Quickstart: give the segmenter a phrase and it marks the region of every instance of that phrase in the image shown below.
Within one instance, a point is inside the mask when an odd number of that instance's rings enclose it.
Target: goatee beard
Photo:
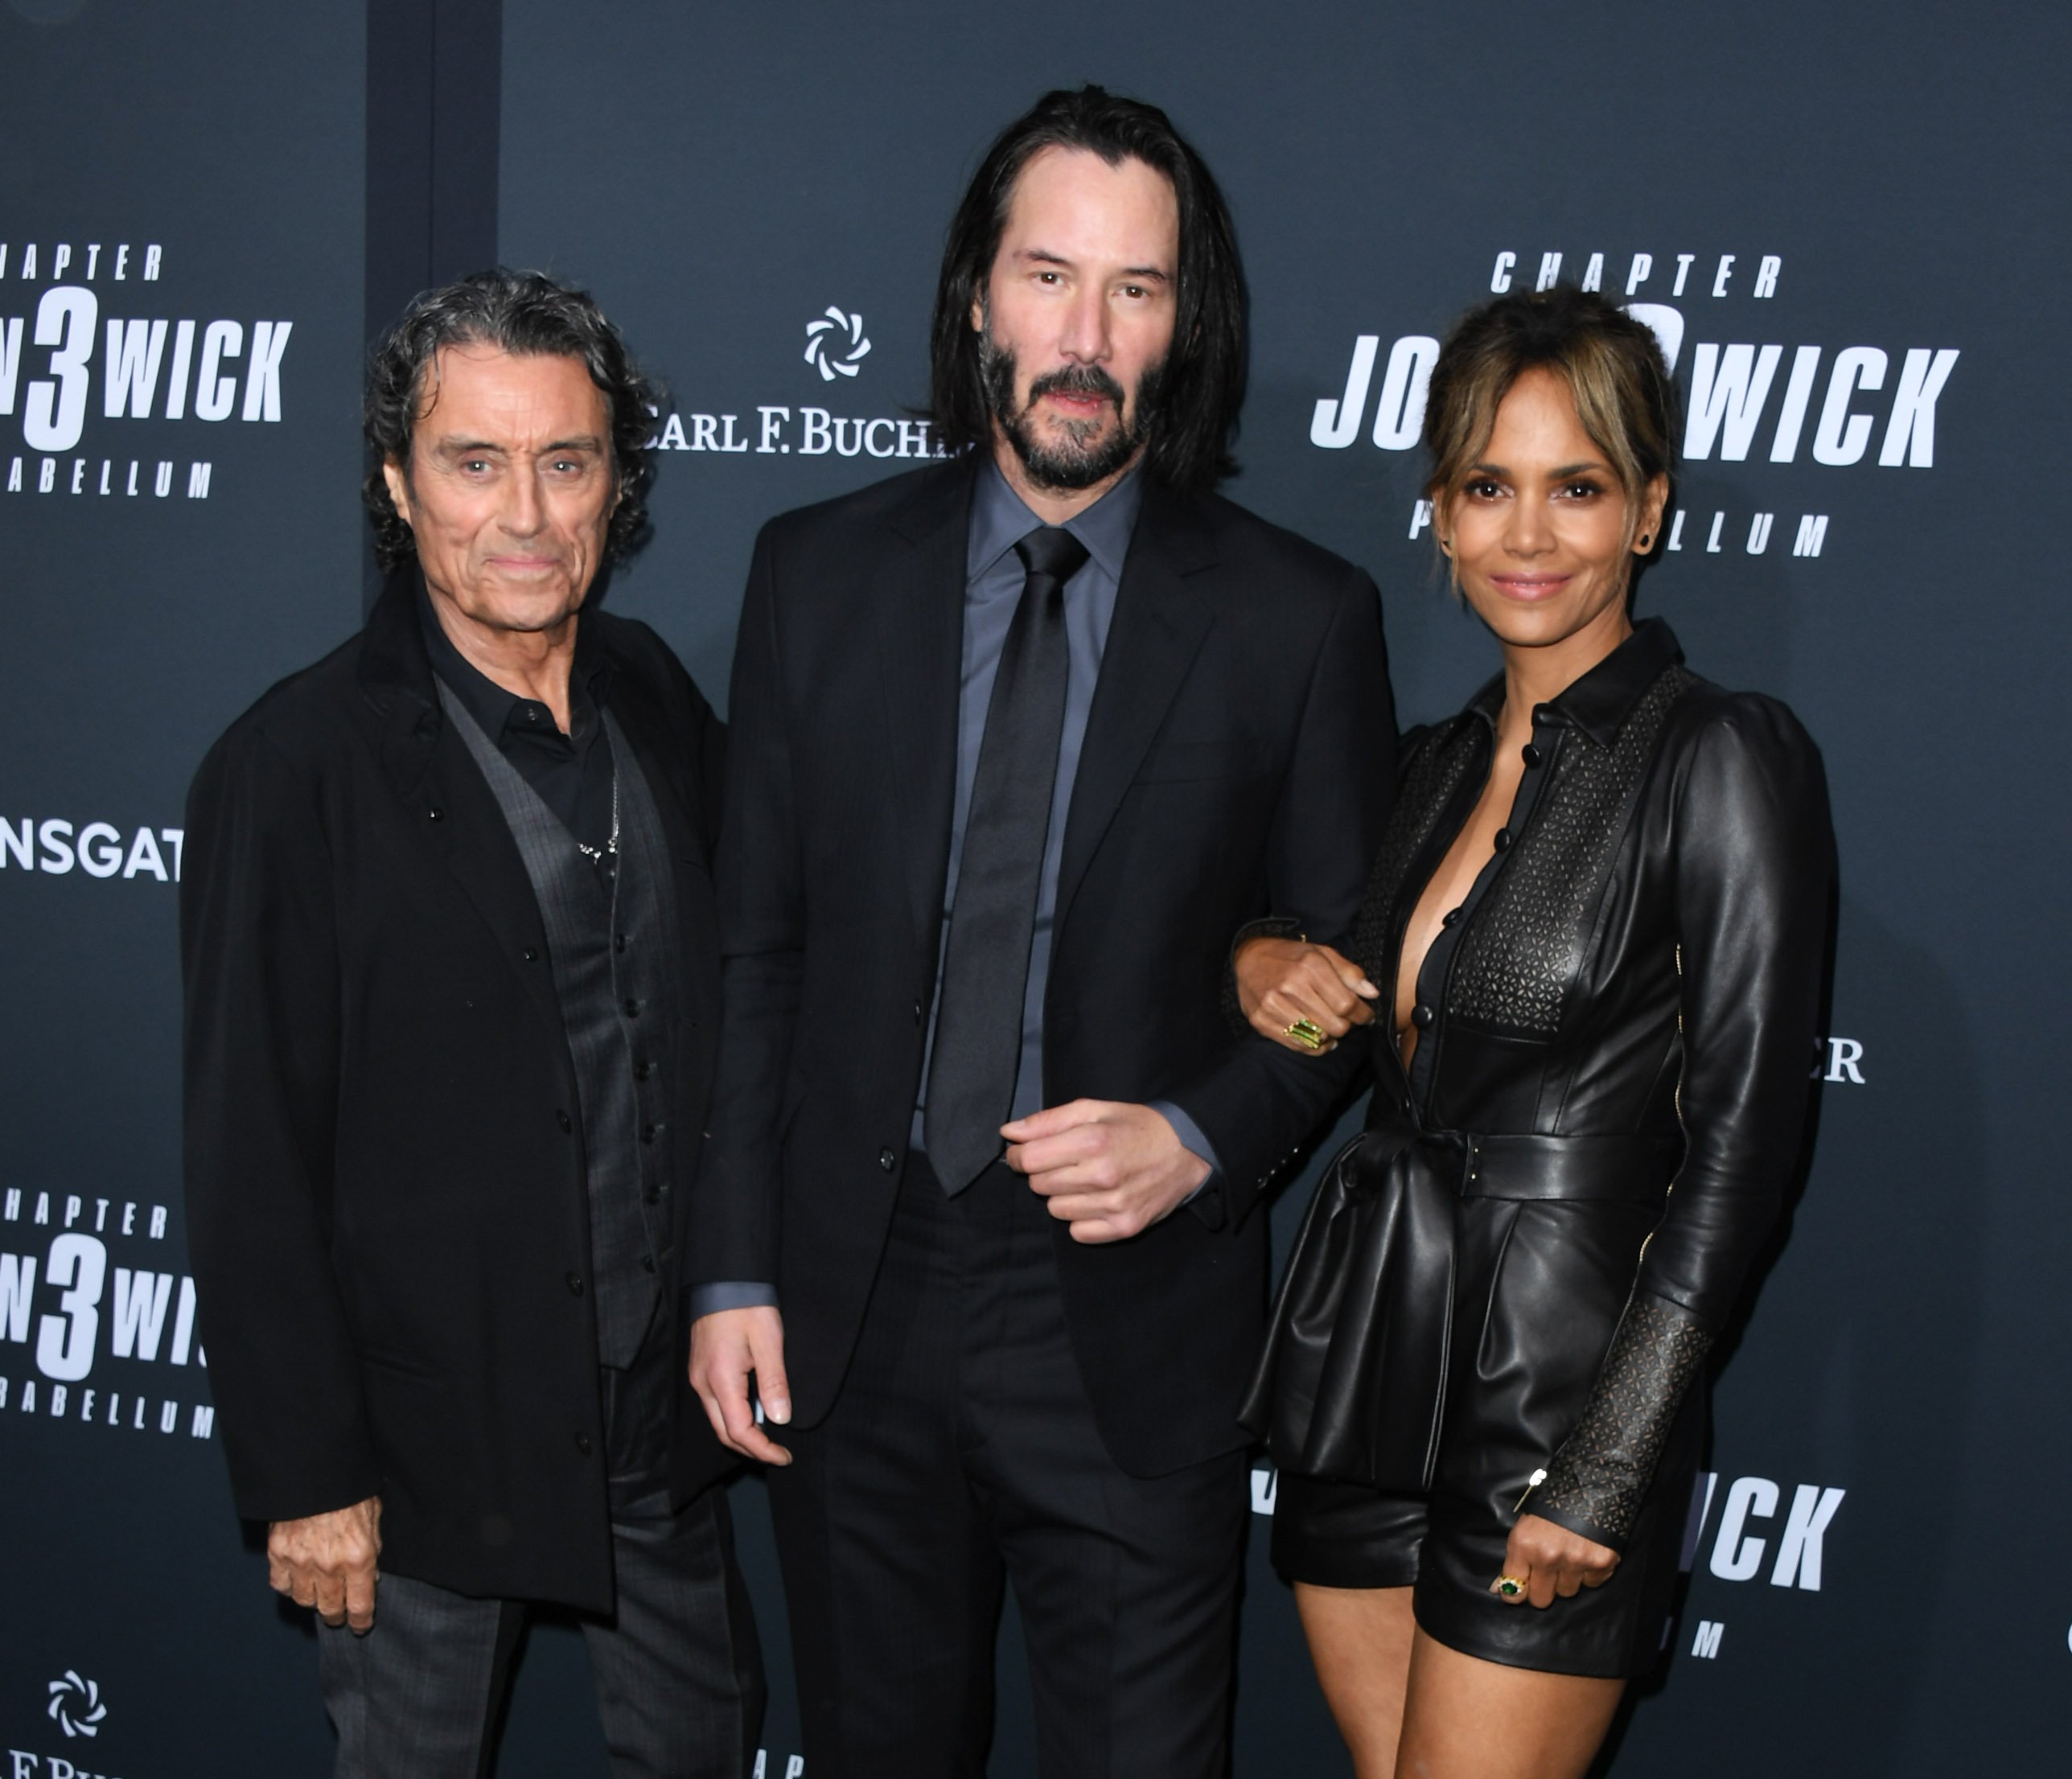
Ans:
[[[1128,396],[1120,384],[1098,366],[1067,366],[1035,380],[1026,405],[1016,405],[1017,366],[1013,354],[997,345],[988,325],[980,334],[980,369],[989,408],[1035,487],[1057,493],[1082,491],[1117,474],[1131,462],[1151,433],[1165,368],[1164,361],[1147,369],[1140,380],[1133,413],[1124,419]],[[1116,423],[1104,430],[1102,417],[1062,421],[1050,436],[1038,435],[1033,417],[1036,403],[1044,396],[1054,393],[1105,397],[1115,409]]]

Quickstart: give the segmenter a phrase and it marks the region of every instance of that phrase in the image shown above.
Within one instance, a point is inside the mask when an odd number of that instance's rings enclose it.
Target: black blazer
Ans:
[[[1231,933],[1285,898],[1318,935],[1340,935],[1352,922],[1392,784],[1394,729],[1374,585],[1351,565],[1221,499],[1147,489],[1123,577],[1067,819],[1045,1018],[1045,1101],[1171,1099],[1195,1119],[1224,1165],[1221,1186],[1129,1243],[1088,1247],[1059,1231],[1059,1266],[1075,1352],[1110,1452],[1130,1473],[1157,1475],[1243,1444],[1235,1412],[1262,1328],[1267,1221],[1246,1214],[1330,1097],[1318,1072],[1264,1041],[1232,1037],[1218,1000]],[[737,649],[720,895],[726,1000],[719,1081],[692,1218],[696,1279],[778,1282],[796,1418],[808,1426],[828,1412],[852,1349],[905,1163],[936,967],[951,820],[972,463],[934,466],[771,521],[757,543]]]
[[[533,892],[504,816],[461,737],[443,722],[414,606],[414,576],[386,590],[360,636],[268,692],[210,751],[191,791],[181,918],[186,990],[186,1173],[189,1228],[211,1376],[239,1513],[258,1521],[301,1517],[380,1495],[384,1567],[472,1595],[533,1597],[605,1610],[612,1599],[604,1466],[577,1088]],[[645,770],[673,849],[685,1004],[678,1129],[702,1129],[719,998],[710,874],[724,732],[674,655],[647,627],[593,610],[581,618],[611,667],[610,705]],[[724,1465],[678,1366],[672,1483],[687,1495]],[[678,1173],[695,1166],[697,1144],[684,1144]],[[688,1194],[676,1194],[679,1253]]]

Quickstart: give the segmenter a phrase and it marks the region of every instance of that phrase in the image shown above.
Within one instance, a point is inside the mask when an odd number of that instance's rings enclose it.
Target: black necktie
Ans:
[[[945,1191],[954,1197],[1004,1150],[998,1128],[1009,1115],[1018,1069],[1031,943],[1063,719],[1068,664],[1063,586],[1087,557],[1086,548],[1066,530],[1044,527],[1014,545],[1026,569],[1024,589],[1006,638],[993,684],[965,828],[940,991],[924,1115],[926,1152]]]

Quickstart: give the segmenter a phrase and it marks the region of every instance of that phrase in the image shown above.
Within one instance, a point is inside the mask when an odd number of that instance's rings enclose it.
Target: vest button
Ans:
[[[574,1436],[574,1444],[579,1454],[586,1457],[591,1453],[593,1448],[592,1441],[587,1433],[578,1432]]]
[[[1456,906],[1445,913],[1442,918],[1441,926],[1450,927],[1457,922],[1464,910],[1463,906]]]
[[[579,1298],[584,1295],[585,1289],[584,1281],[579,1274],[572,1272],[566,1275],[565,1282],[570,1294],[574,1296]]]
[[[571,1133],[573,1129],[573,1121],[566,1111],[557,1109],[555,1116],[560,1128],[564,1133]]]
[[[882,1169],[888,1173],[893,1171],[898,1163],[894,1151],[890,1147],[882,1148],[878,1154],[878,1163]]]
[[[628,996],[623,1002],[623,1010],[628,1019],[637,1017],[642,1004],[636,997]]]
[[[633,1072],[636,1081],[645,1082],[651,1078],[654,1071],[654,1066],[651,1059],[641,1058],[635,1062]]]
[[[1499,853],[1507,852],[1513,842],[1513,835],[1508,827],[1499,828],[1495,836],[1494,841],[1494,849]]]
[[[623,932],[614,935],[614,950],[623,953],[627,948],[627,935]]]
[[[1412,1024],[1420,1031],[1429,1028],[1435,1020],[1434,1010],[1428,1005],[1420,1005],[1414,1008],[1412,1016]]]
[[[531,963],[537,961],[539,955],[536,948],[528,947],[524,949],[521,954],[524,962]]]
[[[1528,768],[1536,768],[1541,762],[1544,757],[1542,751],[1536,744],[1528,743],[1522,749],[1522,756],[1524,765]]]
[[[643,1271],[651,1275],[656,1272],[656,1263],[652,1256],[644,1256],[642,1262]]]
[[[441,808],[435,807],[429,807],[426,811],[427,819],[435,822],[444,819],[444,812]]]
[[[656,1124],[648,1124],[642,1126],[640,1132],[640,1140],[646,1144],[652,1144],[662,1127]]]
[[[924,1003],[918,998],[914,1004],[914,1017],[915,1024],[919,1026],[923,1024],[925,1018]]]

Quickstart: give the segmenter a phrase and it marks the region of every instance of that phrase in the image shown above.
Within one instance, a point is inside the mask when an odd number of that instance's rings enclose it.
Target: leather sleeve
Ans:
[[[1534,1513],[1616,1551],[1623,1551],[1680,1404],[1712,1346],[1714,1337],[1689,1313],[1672,1304],[1637,1295],[1629,1301],[1581,1421],[1519,1506],[1519,1511]]]
[[[340,1040],[339,968],[331,890],[332,863],[314,767],[294,768],[249,717],[211,750],[189,795],[180,910],[184,1003],[184,1166],[187,1225],[204,1338],[237,1511],[251,1520],[294,1519],[346,1506],[379,1493],[380,1473],[366,1421],[357,1354],[329,1256]]]
[[[1630,1533],[1676,1413],[1737,1299],[1749,1267],[1773,1225],[1803,1139],[1824,955],[1834,856],[1823,774],[1813,744],[1786,709],[1769,700],[1737,698],[1704,725],[1684,763],[1673,825],[1683,1056],[1679,1101],[1687,1149],[1661,1221],[1643,1248],[1635,1287],[1577,1426],[1519,1506],[1617,1550]]]
[[[1354,573],[1318,649],[1264,866],[1264,906],[1285,911],[1301,931],[1339,934],[1350,930],[1388,808],[1394,781],[1395,725],[1375,589],[1367,576]],[[1241,1221],[1270,1181],[1366,1066],[1364,1047],[1344,1046],[1323,1057],[1297,1056],[1246,1029],[1206,1074],[1166,1096],[1186,1109],[1214,1144],[1222,1161],[1221,1206],[1231,1224]]]
[[[1732,1309],[1749,1265],[1772,1228],[1803,1140],[1823,972],[1835,860],[1824,776],[1817,750],[1788,709],[1770,700],[1740,696],[1705,724],[1689,749],[1676,793],[1672,871],[1679,949],[1681,1063],[1678,1106],[1687,1147],[1661,1222],[1643,1250],[1636,1290],[1682,1308],[1716,1331]]]
[[[804,890],[776,614],[775,546],[770,527],[758,539],[742,614],[730,688],[724,799],[716,875],[722,979],[722,1025],[705,1151],[693,1186],[689,1214],[689,1285],[774,1281],[777,1276],[777,1136],[802,985],[804,942]]]

